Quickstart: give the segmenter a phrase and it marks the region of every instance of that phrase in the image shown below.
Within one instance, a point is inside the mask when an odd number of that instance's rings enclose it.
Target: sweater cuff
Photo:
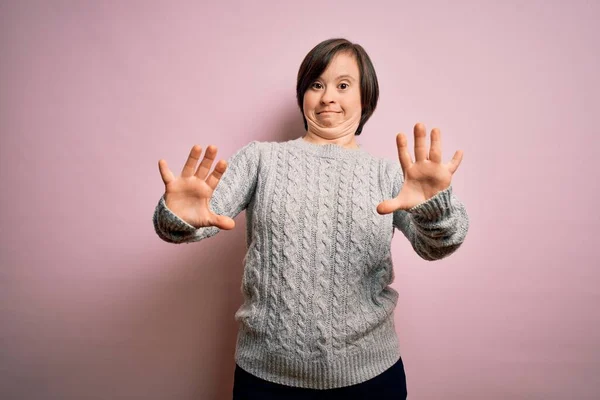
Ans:
[[[454,207],[451,200],[452,198],[452,186],[450,185],[449,187],[437,193],[429,199],[407,210],[417,221],[430,222],[434,222],[446,218],[452,214],[454,210]]]
[[[197,229],[182,219],[170,210],[166,205],[165,201],[164,196],[160,199],[160,206],[161,210],[164,214],[165,218],[165,225],[168,225],[168,231],[175,231],[177,232],[193,234]]]
[[[191,225],[172,212],[166,205],[163,194],[157,207],[156,214],[154,219],[155,223],[155,228],[160,237],[169,242],[177,243],[194,242],[216,235],[221,230],[215,226],[196,228]],[[220,208],[216,203],[214,208]]]

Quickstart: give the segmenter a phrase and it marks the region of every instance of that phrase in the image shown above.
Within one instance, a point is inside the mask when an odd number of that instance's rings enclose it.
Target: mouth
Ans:
[[[340,112],[330,111],[324,111],[316,114],[333,114],[338,113]]]

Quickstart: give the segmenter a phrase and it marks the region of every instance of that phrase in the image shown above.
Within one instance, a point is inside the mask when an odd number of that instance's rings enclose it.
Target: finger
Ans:
[[[168,167],[166,160],[161,159],[158,163],[159,169],[161,176],[162,179],[165,185],[166,185],[174,179],[174,175],[173,174]]]
[[[213,214],[213,216],[211,219],[210,224],[224,230],[230,230],[234,228],[235,226],[235,222],[232,218],[225,216]]]
[[[402,204],[398,198],[394,198],[394,199],[385,200],[377,206],[377,212],[382,215],[388,214],[393,212],[399,209],[401,209],[402,205]]]
[[[398,155],[399,159],[403,172],[405,172],[413,163],[409,152],[406,138],[403,133],[399,133],[396,138],[398,151]]]
[[[427,159],[427,154],[426,133],[425,126],[421,123],[417,123],[414,128],[414,138],[415,142],[414,146],[415,154],[415,158],[416,162],[423,161]]]
[[[202,151],[202,147],[198,145],[194,145],[191,150],[189,154],[188,158],[183,168],[181,175],[183,177],[188,177],[192,176],[195,170],[195,167]]]
[[[442,162],[441,134],[440,130],[435,127],[432,131],[430,136],[431,142],[429,153],[429,160],[433,162],[440,163]]]
[[[226,171],[227,167],[227,162],[223,160],[221,160],[216,164],[215,168],[206,181],[209,186],[214,190],[219,182],[224,172]]]
[[[454,173],[458,168],[462,160],[463,156],[463,151],[461,150],[457,150],[459,151],[456,151],[452,159],[448,164],[448,168],[451,173],[454,174]]]
[[[207,148],[201,163],[196,172],[195,176],[201,179],[205,179],[207,176],[211,168],[217,153],[217,149],[215,146],[209,145]]]

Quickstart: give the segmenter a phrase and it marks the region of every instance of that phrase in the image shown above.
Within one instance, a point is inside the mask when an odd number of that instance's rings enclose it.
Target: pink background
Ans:
[[[192,144],[216,144],[223,159],[251,140],[287,140],[303,134],[302,120],[295,102],[295,79],[302,57],[321,40],[341,36],[362,44],[373,59],[381,87],[380,104],[358,141],[373,154],[396,158],[395,133],[410,133],[416,121],[441,129],[446,161],[460,147],[466,156],[453,181],[456,195],[466,204],[472,224],[464,246],[448,259],[431,263],[419,259],[401,235],[393,243],[399,299],[396,316],[410,399],[600,399],[600,271],[597,252],[599,227],[598,129],[600,50],[600,3],[592,1],[475,1],[441,2],[391,1],[213,2],[15,1],[0,4],[0,233],[0,399],[230,399],[236,326],[233,316],[241,301],[240,284],[244,242],[244,216],[237,217],[238,228],[198,244],[170,246],[155,235],[150,217],[164,189],[156,161],[162,157],[178,172]]]

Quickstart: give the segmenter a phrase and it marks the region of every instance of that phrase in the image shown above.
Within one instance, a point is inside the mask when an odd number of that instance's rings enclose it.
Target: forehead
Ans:
[[[355,57],[353,54],[349,54],[345,52],[340,52],[335,55],[321,76],[324,77],[326,76],[334,78],[341,75],[349,75],[358,79],[359,75],[359,68]]]

